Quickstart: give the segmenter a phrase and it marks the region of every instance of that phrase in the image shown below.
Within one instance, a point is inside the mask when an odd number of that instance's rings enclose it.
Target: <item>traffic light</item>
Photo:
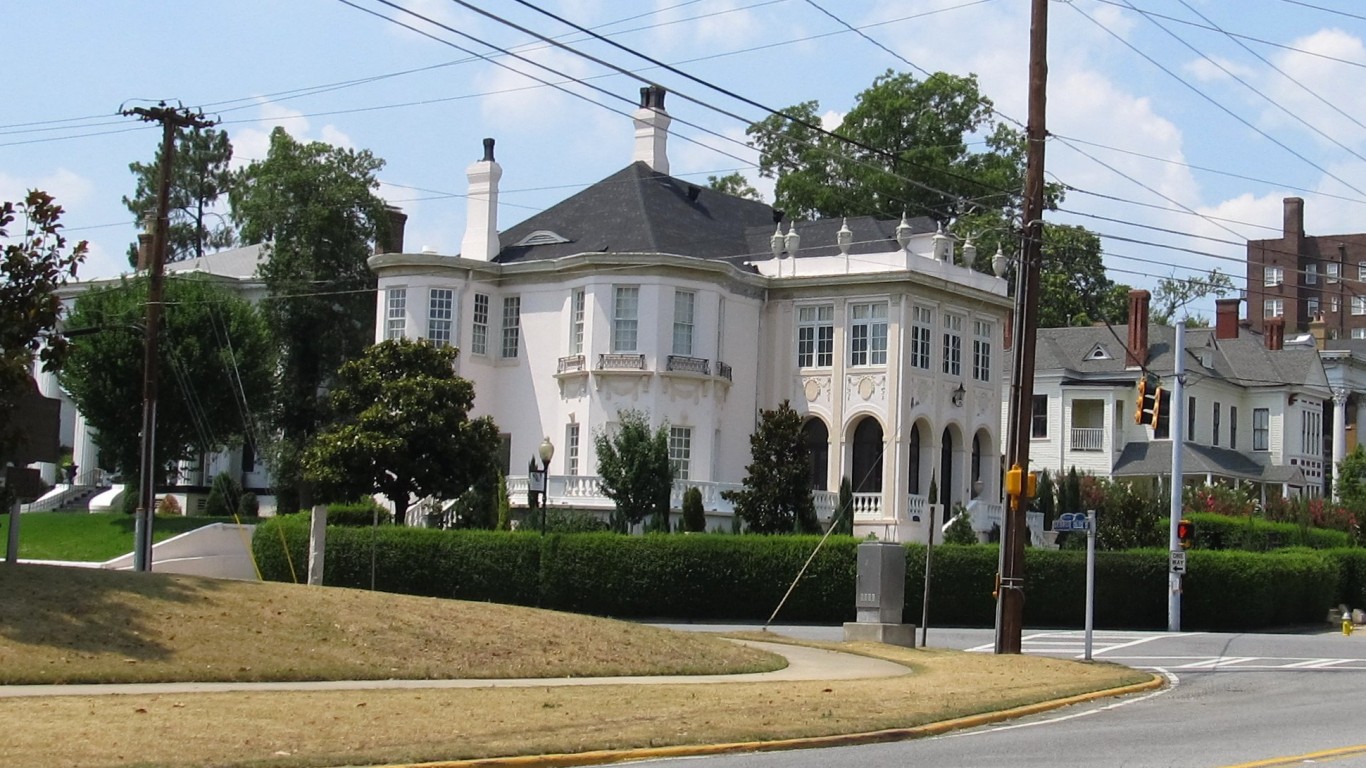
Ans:
[[[1155,388],[1153,395],[1153,403],[1151,409],[1151,415],[1149,423],[1155,430],[1158,427],[1162,412],[1164,401],[1170,402],[1170,394],[1160,386]]]
[[[1150,382],[1149,377],[1145,376],[1138,381],[1138,390],[1134,420],[1136,424],[1157,425],[1158,399],[1161,388],[1157,386],[1155,382]]]
[[[1192,545],[1195,528],[1193,522],[1187,519],[1182,519],[1178,521],[1177,530],[1177,537],[1182,549],[1188,549]]]
[[[1037,495],[1037,474],[1032,472],[1026,473],[1018,465],[1014,465],[1006,473],[1006,492],[1012,509],[1017,509],[1021,507],[1030,499]]]

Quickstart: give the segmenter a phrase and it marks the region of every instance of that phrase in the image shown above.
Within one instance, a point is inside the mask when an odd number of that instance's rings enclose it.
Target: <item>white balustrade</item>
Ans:
[[[1076,451],[1100,452],[1104,450],[1105,428],[1073,427],[1071,431],[1070,449]]]

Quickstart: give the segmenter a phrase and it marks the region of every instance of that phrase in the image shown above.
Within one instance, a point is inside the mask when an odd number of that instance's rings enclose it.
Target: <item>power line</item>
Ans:
[[[1309,8],[1323,12],[1361,20],[1366,20],[1366,15],[1356,14],[1310,3],[1302,0],[1281,0],[1285,3]]]

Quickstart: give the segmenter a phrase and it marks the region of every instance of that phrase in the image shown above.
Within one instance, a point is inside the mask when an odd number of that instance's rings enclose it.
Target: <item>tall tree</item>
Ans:
[[[1115,283],[1106,276],[1099,237],[1082,227],[1050,224],[1045,227],[1040,282],[1039,326],[1045,328],[1089,325],[1099,322],[1118,324],[1127,322],[1129,286]]]
[[[667,519],[674,472],[669,459],[667,426],[661,425],[658,430],[651,431],[647,415],[639,411],[625,410],[620,413],[616,429],[611,432],[599,431],[594,436],[597,459],[597,468],[604,494],[615,503],[617,511],[613,518],[614,527],[621,533],[650,516],[657,521]]]
[[[1190,312],[1190,304],[1210,296],[1222,298],[1237,291],[1230,277],[1215,267],[1206,274],[1179,279],[1176,275],[1160,279],[1153,294],[1151,316],[1156,323],[1167,325],[1180,322],[1190,327],[1208,326],[1207,319]]]
[[[243,241],[263,243],[267,253],[260,272],[272,298],[263,306],[280,351],[279,380],[271,414],[277,440],[270,461],[282,510],[311,504],[311,498],[303,479],[299,461],[302,448],[322,425],[318,395],[344,363],[359,356],[373,338],[376,279],[366,265],[374,242],[386,232],[385,203],[374,193],[378,186],[375,174],[384,164],[369,152],[336,148],[321,142],[299,143],[281,128],[273,130],[267,157],[240,170],[229,193],[234,220],[239,224]]]
[[[231,246],[235,239],[233,228],[220,216],[210,210],[216,201],[228,191],[232,178],[229,166],[233,151],[226,132],[210,129],[182,128],[177,131],[169,194],[167,260],[176,261],[202,256],[205,252]],[[124,196],[123,201],[138,225],[142,226],[147,216],[155,212],[161,154],[159,146],[151,163],[133,162],[129,166],[137,181],[133,197]],[[137,266],[137,246],[134,242],[128,253],[130,265]]]
[[[726,497],[735,503],[735,512],[755,533],[819,532],[820,528],[816,515],[810,481],[810,456],[802,436],[802,418],[790,405],[787,400],[776,409],[762,411],[759,425],[750,438],[751,457],[741,489],[726,492]]]
[[[382,493],[395,505],[394,521],[403,525],[412,499],[430,496],[445,500],[457,499],[479,481],[497,472],[494,462],[500,441],[497,428],[490,417],[469,418],[475,394],[473,385],[453,372],[458,351],[451,347],[439,348],[426,341],[387,340],[369,348],[361,358],[343,364],[327,400],[332,423],[309,442],[303,460],[305,475],[327,501],[347,501],[364,494]]]
[[[15,438],[10,421],[22,386],[27,385],[35,360],[41,360],[44,370],[57,370],[67,354],[67,340],[54,332],[62,309],[55,290],[74,277],[86,254],[87,244],[82,240],[69,248],[59,222],[63,209],[45,192],[32,189],[18,205],[10,201],[0,202],[0,301],[0,457],[5,457]],[[17,219],[19,230],[13,237],[8,233]]]
[[[154,465],[162,475],[154,480],[161,483],[174,463],[207,451],[240,444],[251,432],[252,411],[265,406],[272,386],[274,351],[264,320],[252,305],[205,276],[170,277],[165,281],[159,362]],[[144,338],[141,331],[148,291],[146,278],[133,278],[108,287],[91,289],[77,296],[66,326],[71,329],[98,329],[75,339],[59,380],[96,431],[95,442],[103,458],[136,487],[139,466]]]
[[[733,196],[762,202],[762,196],[741,173],[735,172],[724,176],[708,176],[708,186],[712,189]]]

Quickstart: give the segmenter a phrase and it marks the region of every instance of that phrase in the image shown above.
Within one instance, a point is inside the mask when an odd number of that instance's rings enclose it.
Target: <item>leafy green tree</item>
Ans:
[[[836,514],[835,528],[837,533],[848,535],[853,535],[853,499],[852,480],[847,476],[842,476],[838,490],[838,507]]]
[[[1050,472],[1045,470],[1040,473],[1037,484],[1035,500],[1035,509],[1043,515],[1045,529],[1051,529],[1057,512],[1055,485]]]
[[[1360,443],[1351,452],[1346,455],[1336,468],[1335,488],[1341,503],[1358,514],[1358,518],[1362,517],[1361,512],[1366,511],[1366,451]]]
[[[394,505],[395,523],[404,523],[411,499],[428,496],[454,500],[491,473],[499,442],[497,427],[489,417],[470,419],[475,392],[471,383],[453,373],[457,350],[451,347],[437,347],[424,340],[393,339],[371,346],[361,358],[342,365],[327,403],[332,422],[306,448],[303,459],[305,477],[316,484],[320,495],[330,500],[353,499],[364,494],[383,493]]]
[[[1180,279],[1174,275],[1160,279],[1152,297],[1150,316],[1154,322],[1164,325],[1180,322],[1190,327],[1208,326],[1208,320],[1190,312],[1189,307],[1192,303],[1210,296],[1221,298],[1237,292],[1230,276],[1216,268],[1203,275]]]
[[[207,451],[240,444],[251,432],[254,410],[267,402],[273,387],[274,350],[266,324],[254,307],[208,277],[168,276],[164,284],[164,306],[158,351],[158,392],[154,463],[161,483],[174,463]],[[144,337],[141,331],[148,292],[147,280],[140,276],[108,287],[91,289],[77,296],[66,326],[71,329],[100,329],[76,339],[59,380],[96,432],[94,440],[105,460],[122,473],[129,487],[137,487],[143,398]]]
[[[762,202],[762,196],[741,173],[735,172],[724,176],[708,176],[708,186],[712,189],[733,196]]]
[[[1044,328],[1092,325],[1097,322],[1127,323],[1129,286],[1115,283],[1106,276],[1099,237],[1082,227],[1066,225],[1046,225],[1044,231],[1040,285],[1039,324]]]
[[[662,515],[667,520],[674,473],[668,454],[668,429],[665,424],[652,432],[646,414],[635,410],[624,410],[619,415],[619,421],[613,433],[603,430],[595,432],[594,439],[597,455],[597,469],[604,494],[616,504],[616,512],[613,516],[613,529],[623,532],[651,515],[657,522]]]
[[[801,433],[802,419],[787,400],[776,409],[761,411],[759,428],[750,436],[751,457],[741,489],[725,492],[725,497],[735,503],[735,512],[755,533],[819,532],[820,526],[816,516],[810,484],[810,457]]]
[[[978,543],[978,538],[971,525],[971,517],[960,504],[955,510],[944,532],[944,544],[970,545]]]
[[[0,319],[0,466],[17,439],[11,420],[16,400],[28,385],[34,362],[41,361],[45,371],[57,370],[68,352],[67,340],[54,332],[62,309],[56,290],[76,275],[77,268],[85,258],[87,248],[85,240],[69,247],[59,222],[63,209],[45,192],[33,190],[18,204],[8,201],[0,202]],[[17,219],[20,230],[12,236],[8,233]]]
[[[264,244],[268,257],[259,271],[272,298],[263,305],[280,352],[279,383],[270,413],[277,441],[269,459],[283,508],[305,508],[313,503],[299,464],[302,448],[323,425],[319,394],[344,363],[360,356],[373,337],[376,280],[366,264],[376,239],[384,235],[387,224],[384,202],[374,193],[378,186],[375,174],[384,164],[369,152],[342,149],[318,142],[301,144],[277,127],[272,133],[267,157],[242,169],[234,178],[228,195],[243,241]]]
[[[202,256],[206,251],[229,247],[234,243],[234,230],[223,218],[210,210],[216,201],[229,190],[233,174],[229,167],[233,151],[226,132],[212,129],[179,128],[176,135],[169,194],[167,261],[177,261]],[[124,197],[123,201],[139,227],[150,214],[154,214],[162,153],[159,144],[151,163],[133,162],[128,167],[137,180],[134,197]],[[135,242],[129,250],[129,264],[136,267],[138,250]],[[205,216],[213,217],[207,224]]]
[[[494,530],[505,531],[509,530],[511,510],[505,479],[502,473],[498,470],[498,483],[496,491],[497,518]]]

